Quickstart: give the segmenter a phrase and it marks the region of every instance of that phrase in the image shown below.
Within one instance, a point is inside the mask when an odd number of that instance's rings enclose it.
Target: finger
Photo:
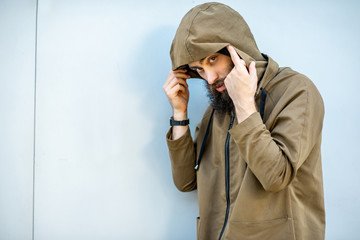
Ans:
[[[181,78],[176,78],[168,85],[171,87],[173,87],[178,84],[182,85],[187,88],[188,86],[188,85],[185,79]]]
[[[173,72],[187,72],[187,69],[176,69],[178,70],[173,70]]]
[[[240,59],[241,66],[242,64],[245,68],[246,66],[246,62],[242,59]]]
[[[188,90],[189,89],[180,84],[179,84],[174,88],[178,90],[178,94],[182,94],[182,95],[186,93]]]
[[[163,86],[164,91],[168,86],[171,81],[172,81],[173,77],[174,74],[172,70],[170,70],[167,77],[165,82]]]
[[[191,78],[191,76],[185,73],[183,73],[175,72],[174,75],[176,78],[182,78],[187,79]]]
[[[244,65],[242,64],[240,56],[238,55],[235,49],[235,48],[230,45],[228,45],[227,48],[230,54],[230,55],[235,67],[239,67]]]
[[[257,79],[257,76],[256,65],[254,61],[250,63],[249,68],[249,72],[251,79]]]
[[[165,83],[163,87],[164,89],[168,87],[168,86],[172,86],[171,87],[178,82],[180,82],[182,84],[187,86],[186,80],[190,78],[190,76],[189,75],[185,75],[177,73],[178,74],[174,74],[170,75],[169,76]],[[175,81],[176,83],[173,82]]]
[[[183,86],[179,84],[175,86],[168,92],[168,96],[172,97],[176,97],[176,96],[185,94],[187,91],[187,89]]]
[[[165,82],[163,86],[163,89],[167,88],[168,85],[172,82],[174,78],[178,77],[179,78],[189,79],[190,75],[184,73],[186,72],[178,72],[170,71]],[[179,71],[181,70],[176,70]]]
[[[231,55],[232,60],[234,64],[234,68],[241,72],[239,73],[244,73],[248,74],[248,69],[246,65],[246,62],[239,56],[234,47],[233,47],[229,45],[228,48]],[[235,62],[236,60],[236,64]],[[233,50],[230,50],[231,49]]]
[[[169,93],[173,91],[173,89],[178,87],[178,85],[180,85],[184,87],[184,88],[188,88],[188,86],[185,80],[183,79],[178,79],[174,78],[168,85],[164,90]]]

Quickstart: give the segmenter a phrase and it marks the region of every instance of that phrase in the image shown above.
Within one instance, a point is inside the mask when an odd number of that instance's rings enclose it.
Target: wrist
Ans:
[[[186,120],[187,118],[187,112],[185,111],[186,112],[178,111],[173,111],[173,119],[177,121],[179,121]]]
[[[249,117],[254,113],[257,111],[248,111],[250,112],[240,113],[236,113],[236,116],[238,124],[239,124],[245,120]]]
[[[183,136],[188,129],[189,128],[188,123],[185,125],[176,125],[172,126],[172,140],[176,140]],[[173,120],[178,121],[183,121],[188,119],[187,116],[187,112],[177,111],[173,111]],[[170,121],[170,125],[174,125],[171,123],[171,119]]]
[[[238,121],[238,123],[240,123],[246,119],[251,115],[257,111],[255,104],[250,104],[248,107],[244,108],[235,108],[236,117]]]

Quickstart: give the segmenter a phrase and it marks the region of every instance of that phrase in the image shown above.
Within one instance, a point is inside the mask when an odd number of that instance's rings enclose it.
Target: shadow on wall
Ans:
[[[148,117],[151,128],[151,140],[142,151],[144,164],[153,172],[156,177],[153,181],[158,181],[156,186],[162,188],[154,190],[154,186],[149,186],[146,195],[155,200],[154,192],[162,192],[166,197],[166,203],[169,209],[165,210],[171,212],[162,214],[167,215],[166,232],[163,239],[189,239],[195,238],[195,218],[198,213],[196,192],[186,193],[181,193],[177,191],[172,181],[171,167],[166,143],[165,136],[169,128],[169,118],[172,113],[170,105],[162,87],[171,68],[171,62],[169,54],[171,43],[176,30],[175,27],[165,26],[152,31],[143,41],[144,45],[138,47],[139,51],[134,53],[133,65],[136,66],[132,71],[136,82],[132,82],[131,90],[141,97],[141,107],[138,109],[144,113],[142,115]],[[184,234],[192,234],[189,236],[184,236]],[[193,218],[193,222],[188,220]],[[188,232],[183,230],[188,228]],[[161,215],[161,209],[157,209],[159,210]]]

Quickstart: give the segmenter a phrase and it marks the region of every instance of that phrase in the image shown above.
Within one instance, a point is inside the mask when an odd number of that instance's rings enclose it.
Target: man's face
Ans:
[[[207,81],[208,96],[209,96],[213,108],[222,112],[229,112],[233,110],[233,103],[231,99],[226,90],[226,85],[225,87],[224,81],[227,76],[233,68],[233,63],[230,56],[225,55],[220,53],[215,53],[199,61],[196,61],[189,64],[189,68],[195,71],[203,78]]]

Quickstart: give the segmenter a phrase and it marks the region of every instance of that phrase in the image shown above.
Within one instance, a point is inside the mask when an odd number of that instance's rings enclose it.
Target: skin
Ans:
[[[237,119],[239,125],[242,122],[256,111],[255,101],[254,97],[256,90],[258,81],[255,66],[255,62],[251,62],[248,68],[247,68],[244,60],[242,60],[233,47],[229,45],[227,48],[230,54],[230,57],[219,53],[214,53],[199,61],[189,63],[189,67],[193,70],[197,71],[199,75],[203,78],[210,84],[214,84],[217,91],[221,92],[226,89],[235,106],[235,112]],[[166,94],[172,107],[174,120],[182,120],[187,119],[187,107],[189,99],[189,89],[186,80],[190,78],[186,70],[177,70],[173,71],[170,71],[163,87]],[[175,140],[184,135],[188,128],[188,126],[173,126],[172,139]]]

